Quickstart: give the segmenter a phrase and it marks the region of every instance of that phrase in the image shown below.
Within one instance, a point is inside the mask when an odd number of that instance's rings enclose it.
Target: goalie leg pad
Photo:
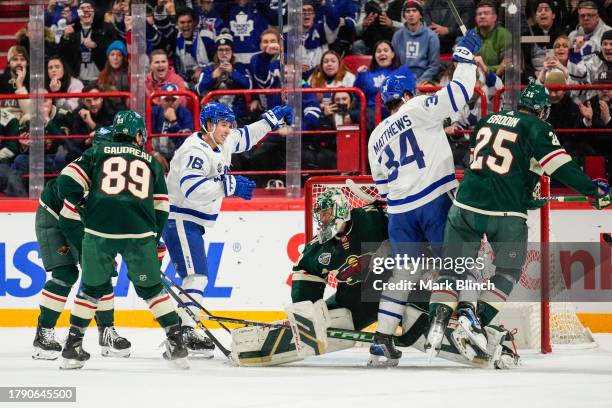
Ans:
[[[232,330],[232,359],[240,366],[273,366],[296,361],[303,360],[298,354],[294,344],[292,331],[288,325],[287,328],[276,328],[257,326],[248,326]],[[274,322],[279,324],[287,323],[287,320]]]
[[[352,315],[351,311],[346,308],[341,308],[335,309],[329,311],[330,320],[329,325],[326,329],[330,327],[333,328],[354,330]],[[326,353],[352,348],[356,345],[354,341],[328,338],[327,341],[328,344]]]
[[[331,319],[326,305],[323,299],[320,299],[315,302],[308,301],[304,301],[291,304],[286,309],[287,315],[292,328],[295,339],[295,343],[298,354],[303,358],[314,355],[326,354],[328,345],[327,336],[327,328],[329,327]]]

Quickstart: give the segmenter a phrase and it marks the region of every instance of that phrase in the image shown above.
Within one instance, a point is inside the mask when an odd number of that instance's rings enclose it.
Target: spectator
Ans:
[[[601,50],[594,54],[593,58],[589,59],[588,70],[588,76],[591,82],[595,82],[595,79],[598,78],[600,73],[612,70],[612,30],[608,30],[602,35],[601,44]]]
[[[354,86],[362,89],[366,96],[367,101],[368,135],[375,126],[374,120],[375,116],[375,105],[377,96],[385,78],[392,74],[398,74],[414,79],[414,75],[408,67],[401,65],[399,57],[396,54],[392,45],[389,41],[384,40],[375,45],[371,63],[369,69],[362,68],[357,77]],[[388,112],[383,108],[383,117],[388,116]]]
[[[589,57],[600,50],[601,39],[604,33],[612,28],[605,24],[600,18],[597,4],[593,1],[589,0],[584,0],[579,3],[578,10],[579,23],[575,30],[570,33],[569,38],[572,49],[572,55],[576,54],[575,58],[582,57],[582,58]]]
[[[55,23],[51,24],[45,24],[46,27],[54,33],[55,44],[59,44],[60,40],[63,35],[65,28],[73,23],[78,20],[78,16],[76,4],[79,3],[75,0],[72,0],[75,5],[74,7],[65,4],[62,8],[60,16]]]
[[[69,68],[60,56],[52,56],[47,63],[46,89],[51,93],[78,93],[82,91],[83,87],[83,83],[78,79],[72,76]],[[61,98],[59,99],[55,99],[55,106],[71,111],[77,107],[79,102],[79,98]]]
[[[130,91],[130,87],[128,73],[128,58],[127,49],[125,45],[122,41],[116,40],[110,44],[106,51],[107,59],[105,65],[98,78],[97,84],[100,88],[117,91]]]
[[[235,4],[230,9],[228,15],[228,25],[232,33],[234,40],[234,52],[237,62],[245,64],[249,64],[251,59],[258,51],[257,39],[260,38],[263,33],[268,27],[267,19],[258,13],[251,1],[247,0],[235,0]]]
[[[112,27],[104,23],[102,19],[96,17],[94,9],[94,4],[92,0],[81,0],[79,6],[80,20],[74,24],[66,27],[59,44],[60,55],[64,57],[72,72],[76,74],[81,81],[86,84],[95,82],[104,66],[106,61],[106,51],[109,45],[116,37],[116,32]]]
[[[210,91],[222,89],[251,89],[251,82],[247,72],[247,67],[243,64],[237,63],[233,51],[233,39],[228,30],[219,35],[216,41],[217,47],[213,63],[208,65],[204,68],[197,85],[197,90],[200,95],[204,95]],[[225,95],[215,99],[220,102],[230,106],[235,113],[240,127],[246,111],[245,98],[241,95]]]
[[[196,31],[196,18],[194,12],[190,9],[183,9],[177,13],[177,23],[178,31],[176,39],[176,44],[175,55],[176,53],[175,65],[177,73],[189,84],[194,85],[198,82],[203,67],[212,61],[215,50],[215,33],[206,28]]]
[[[108,101],[101,97],[90,96],[82,99],[82,103],[73,112],[74,121],[72,127],[72,133],[76,135],[93,135],[93,132],[100,127],[112,125],[114,116],[117,111],[126,109],[123,105],[116,108]],[[86,139],[68,139],[66,143],[68,151],[68,160],[71,161],[82,155],[83,151],[91,146],[91,138]],[[88,85],[83,88],[83,93],[96,93],[100,92],[99,86],[94,85]]]
[[[145,83],[147,93],[150,94],[155,91],[160,90],[163,84],[170,83],[175,84],[180,91],[185,91],[187,88],[184,80],[175,72],[173,68],[169,66],[168,59],[165,51],[159,49],[152,52],[150,58],[150,71],[147,75]],[[185,106],[187,102],[185,98],[181,96],[180,101],[181,105]],[[160,102],[159,98],[155,98],[154,103],[159,104]]]
[[[340,91],[334,93],[329,103],[323,106],[322,109],[323,116],[321,120],[321,128],[326,129],[335,129],[339,126],[354,124],[358,124],[360,121],[360,113],[356,103],[356,99],[353,93]]]
[[[440,41],[440,53],[451,53],[456,39],[462,35],[457,22],[453,15],[449,12],[448,5],[446,0],[425,0],[423,7],[425,23],[430,29],[436,33]],[[459,0],[454,2],[464,23],[468,24],[468,28],[472,28],[475,19],[474,10],[474,4],[473,0]]]
[[[44,27],[44,56],[46,60],[51,56],[58,54],[58,46],[55,39],[55,33],[50,28]],[[30,51],[30,42],[27,25],[19,30],[15,33],[16,44],[24,47],[29,55]]]
[[[349,51],[356,37],[356,25],[358,20],[359,10],[358,3],[352,0],[327,0],[329,6],[336,10],[340,18],[338,34],[335,42],[329,45],[329,48],[335,51],[340,55],[346,55]]]
[[[303,0],[302,5],[302,13],[303,17],[302,21],[303,37],[299,53],[302,59],[302,75],[304,79],[309,78],[313,71],[320,63],[323,52],[328,49],[328,44],[335,42],[339,30],[340,18],[333,6],[329,4],[326,0],[318,0],[319,11],[315,9],[316,2],[313,0]],[[321,13],[321,17],[317,17],[317,11]]]
[[[418,80],[431,80],[437,75],[440,68],[440,45],[438,37],[433,31],[423,24],[423,7],[417,0],[410,0],[406,2],[403,11],[403,15],[406,21],[405,25],[401,28],[397,30],[393,36],[392,44],[398,55],[402,65],[408,66]]]
[[[49,0],[44,14],[45,26],[50,28],[54,26],[58,27],[61,26],[60,21],[64,19],[63,26],[65,27],[67,22],[78,19],[77,8],[78,0]]]
[[[105,19],[114,30],[117,39],[128,42],[127,33],[132,29],[131,0],[114,0],[112,5],[111,12],[105,14]],[[163,40],[163,36],[154,24],[154,20],[152,16],[147,15],[145,23],[146,49],[147,55],[154,49],[159,47]]]
[[[279,73],[280,69],[281,37],[279,31],[274,28],[269,28],[261,34],[259,46],[261,51],[252,56],[248,69],[253,89],[281,88]],[[259,95],[253,98],[249,110],[257,115],[263,112],[267,106],[271,108],[276,105],[268,103],[268,97],[273,95]]]
[[[4,137],[19,136],[19,122],[17,118],[11,114],[9,110],[5,108],[0,108],[0,136]],[[18,152],[18,140],[7,140],[0,138],[0,166],[12,163],[12,160]],[[0,192],[7,186],[0,184]],[[0,171],[0,175],[4,174],[6,169]]]
[[[498,12],[496,4],[490,0],[483,0],[476,6],[476,30],[483,42],[483,46],[477,54],[483,57],[483,60],[490,70],[494,72],[501,78],[506,67],[504,62],[505,53],[510,41],[510,34],[505,28],[498,24]]]
[[[610,110],[610,105],[612,93],[612,90],[601,89],[603,90],[598,90],[597,95],[583,103],[580,104],[580,112],[583,116],[582,123],[586,128],[611,128],[612,126]],[[604,71],[600,73],[595,82],[596,84],[607,85],[612,84],[612,71]],[[609,135],[605,135],[606,137],[607,146],[609,146]],[[599,136],[597,139],[601,139]]]
[[[147,21],[155,26],[156,30],[161,34],[162,39],[159,45],[153,48],[164,50],[169,58],[173,60],[175,56],[177,29],[175,24],[176,6],[174,1],[162,0],[150,0],[149,4],[153,8],[152,12],[152,16],[147,15]],[[147,48],[147,54],[150,54],[149,50]]]
[[[153,106],[151,122],[152,122],[152,132],[155,134],[184,133],[186,137],[194,130],[194,119],[191,111],[180,104],[178,96],[163,96],[161,99],[161,104]],[[169,170],[169,163],[175,151],[183,142],[185,138],[178,136],[172,137],[157,137],[153,139],[153,155],[162,165],[166,171]],[[179,90],[175,84],[168,83],[163,85],[161,89],[163,91],[175,92]]]
[[[342,60],[339,54],[332,50],[328,50],[323,55],[320,63],[310,78],[309,82],[312,87],[317,88],[327,87],[331,88],[340,87],[352,87],[355,81],[355,75],[350,72]],[[332,94],[330,92],[323,94],[316,94],[321,106],[321,110],[324,110],[326,105],[329,105],[332,101]]]
[[[26,93],[29,86],[28,62],[28,54],[25,48],[21,46],[13,46],[8,49],[7,56],[8,65],[4,72],[0,77],[0,94],[15,94],[17,89],[26,88]],[[7,108],[12,115],[19,119],[23,113],[17,100],[4,99],[0,101],[0,107]]]
[[[390,42],[396,29],[399,29],[402,25],[402,8],[405,0],[372,0],[361,3],[364,5],[360,12],[360,17],[356,25],[356,33],[359,39],[353,45],[352,52],[361,55],[371,55],[375,45],[381,41],[386,40]]]
[[[543,84],[548,73],[553,70],[560,70],[565,76],[565,80],[568,85],[583,84],[588,83],[587,69],[584,61],[572,62],[569,58],[570,52],[568,36],[560,35],[555,41],[553,47],[554,55],[549,55],[545,60],[543,68],[538,77],[538,81]],[[589,93],[582,91],[571,91],[571,95],[573,99],[586,99]]]
[[[214,8],[214,0],[200,0],[199,4],[193,4],[193,9],[197,18],[196,19],[197,31],[204,30],[211,31],[215,38],[226,25],[221,16]]]
[[[544,43],[527,43],[522,45],[522,48],[525,68],[522,73],[523,83],[530,77],[536,76],[543,67],[548,50],[552,51],[554,43],[558,36],[562,34],[555,12],[556,4],[556,0],[535,0],[535,6],[534,15],[531,16],[534,23],[528,26],[529,34],[533,36],[549,36],[549,41]]]

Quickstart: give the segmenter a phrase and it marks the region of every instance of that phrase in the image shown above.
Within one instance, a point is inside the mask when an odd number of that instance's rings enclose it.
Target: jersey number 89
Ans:
[[[151,170],[142,160],[134,160],[129,162],[124,158],[116,156],[109,158],[103,162],[102,169],[104,176],[101,181],[101,190],[108,195],[116,195],[125,190],[127,184],[128,191],[137,198],[142,199],[149,197],[149,191]],[[124,173],[128,170],[129,181],[127,181]]]

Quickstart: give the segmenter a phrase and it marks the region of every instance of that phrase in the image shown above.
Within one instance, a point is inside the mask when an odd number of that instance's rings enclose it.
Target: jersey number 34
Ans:
[[[391,145],[387,145],[384,151],[387,156],[387,160],[384,165],[389,170],[388,177],[388,182],[394,181],[398,176],[399,167],[415,162],[420,170],[425,167],[424,154],[418,145],[415,135],[412,129],[409,129],[401,133],[399,137],[399,154],[396,160],[396,155]],[[410,147],[412,154],[408,155],[408,145]]]
[[[498,129],[494,136],[492,128],[486,127],[482,127],[478,132],[476,136],[476,145],[473,154],[473,160],[470,166],[470,170],[482,170],[485,165],[492,171],[498,174],[503,175],[508,173],[514,158],[512,150],[504,146],[504,142],[513,143],[517,140],[517,134],[504,129]],[[487,149],[491,152],[490,154],[480,155],[483,148],[492,141],[491,146]]]

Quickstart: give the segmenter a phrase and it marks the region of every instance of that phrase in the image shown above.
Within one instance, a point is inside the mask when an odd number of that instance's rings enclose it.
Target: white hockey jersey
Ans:
[[[443,126],[443,120],[461,109],[471,99],[476,79],[476,68],[475,64],[459,63],[455,71],[453,79],[448,85],[432,95],[424,95],[413,98],[392,115],[379,124],[371,134],[368,145],[368,155],[373,178],[382,197],[387,199],[388,213],[401,213],[420,207],[457,186],[452,154]]]
[[[175,153],[170,163],[170,169],[167,180],[170,204],[170,210],[169,219],[178,219],[190,221],[203,226],[213,226],[218,216],[224,195],[222,176],[229,171],[232,154],[247,151],[260,141],[272,129],[267,121],[262,119],[250,125],[231,131],[224,144],[219,148],[213,148],[201,138],[201,134],[197,132],[189,136]]]

